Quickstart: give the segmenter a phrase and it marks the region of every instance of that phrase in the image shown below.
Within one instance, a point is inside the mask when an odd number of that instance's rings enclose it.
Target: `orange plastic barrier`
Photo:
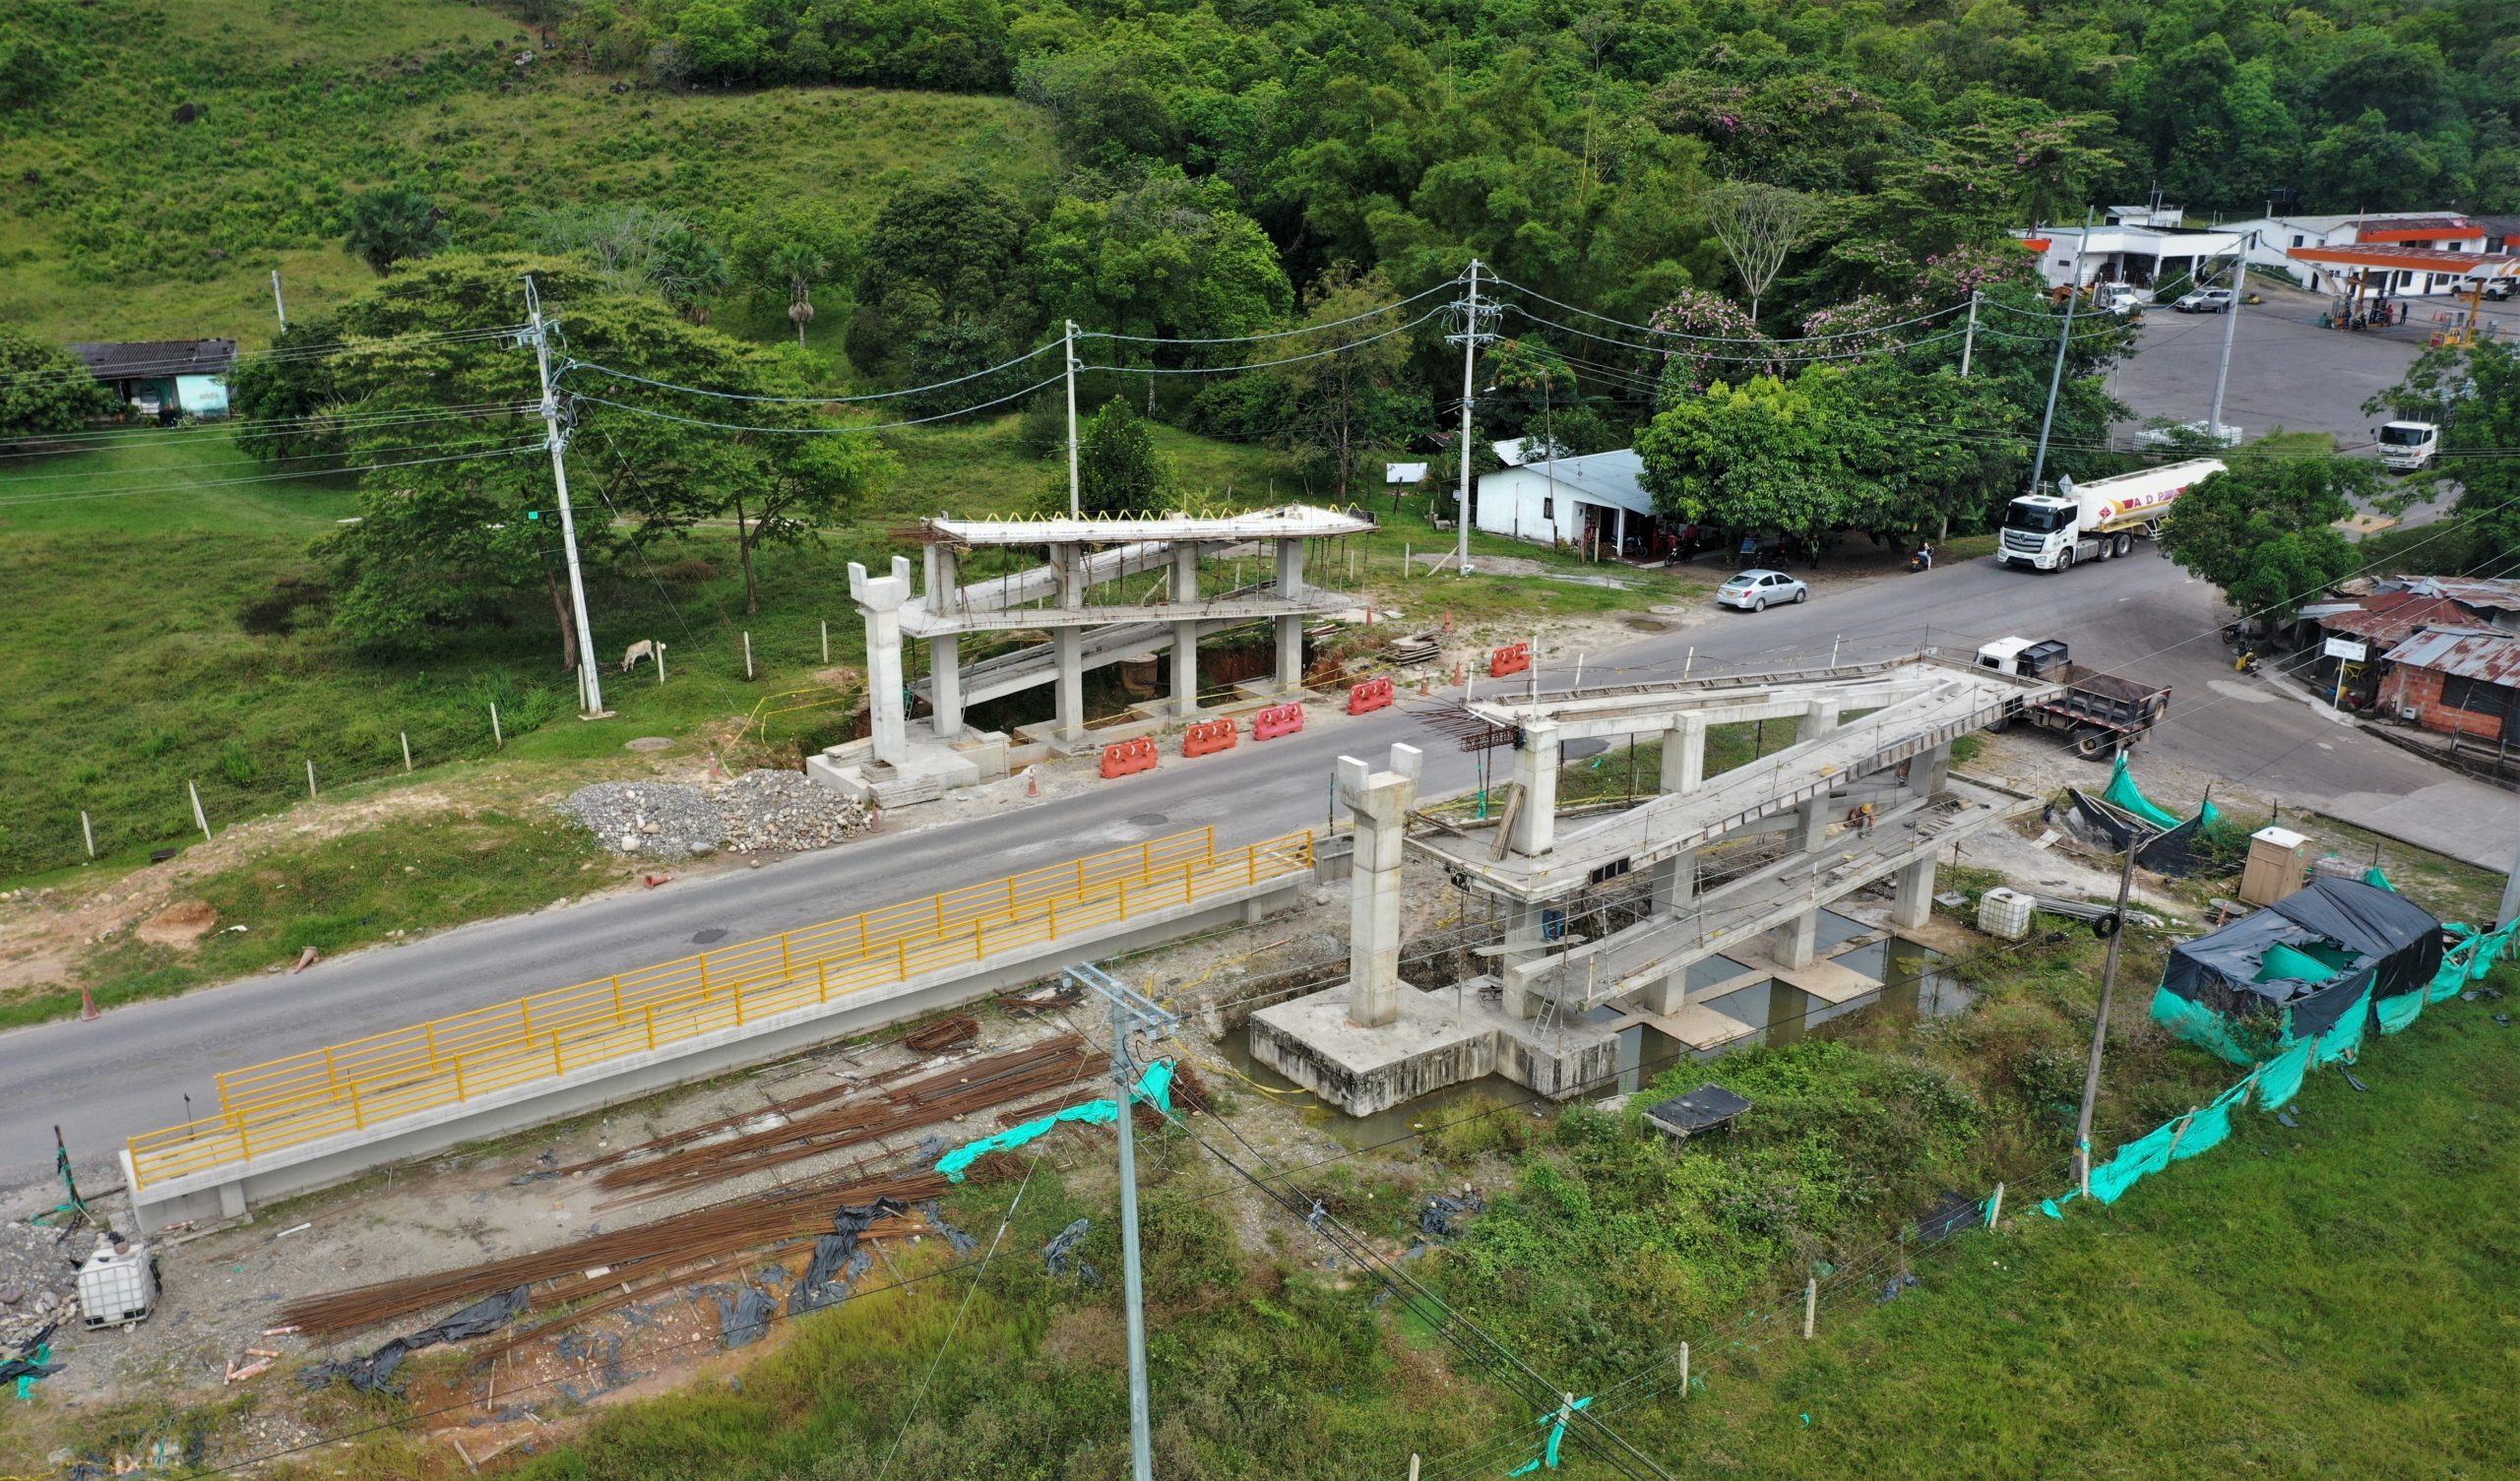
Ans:
[[[1392,679],[1386,676],[1365,681],[1352,687],[1348,713],[1356,716],[1394,704],[1395,690]]]
[[[1499,678],[1526,671],[1532,666],[1528,642],[1518,642],[1494,650],[1491,656],[1490,677]]]
[[[1304,726],[1304,709],[1300,703],[1291,702],[1257,710],[1253,716],[1253,733],[1255,741],[1263,741],[1301,731]]]
[[[1150,737],[1112,743],[1103,749],[1101,770],[1102,778],[1110,779],[1154,769],[1158,761],[1157,745]]]
[[[1193,722],[1186,728],[1182,744],[1182,755],[1188,759],[1232,749],[1238,744],[1238,734],[1234,720],[1228,716],[1212,720]]]

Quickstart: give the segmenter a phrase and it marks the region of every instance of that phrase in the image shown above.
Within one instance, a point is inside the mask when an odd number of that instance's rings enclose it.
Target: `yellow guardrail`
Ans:
[[[1000,879],[222,1074],[218,1114],[128,1140],[136,1185],[140,1187],[494,1093],[788,1012],[894,985],[924,973],[1312,868],[1312,833],[1307,830],[1218,853],[1210,828]]]

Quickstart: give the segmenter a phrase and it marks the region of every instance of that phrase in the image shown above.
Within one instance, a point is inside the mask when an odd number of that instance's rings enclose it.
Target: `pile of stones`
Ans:
[[[605,782],[583,787],[561,803],[561,810],[588,828],[606,850],[625,856],[675,858],[707,855],[723,848],[739,853],[793,852],[830,846],[866,830],[869,820],[863,807],[792,771],[757,770],[709,789],[660,782]]]

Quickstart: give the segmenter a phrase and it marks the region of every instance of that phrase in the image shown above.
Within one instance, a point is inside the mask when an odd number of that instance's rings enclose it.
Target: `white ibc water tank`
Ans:
[[[2018,941],[2027,937],[2035,900],[2031,895],[2000,887],[1986,891],[1981,900],[1977,927],[1983,932],[2005,940]]]
[[[77,1288],[84,1325],[92,1328],[116,1326],[146,1318],[154,1308],[158,1290],[146,1244],[102,1244],[77,1270]]]

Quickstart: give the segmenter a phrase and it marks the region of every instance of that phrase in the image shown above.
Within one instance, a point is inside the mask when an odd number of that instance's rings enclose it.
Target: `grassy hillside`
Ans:
[[[309,315],[372,280],[339,246],[346,200],[386,183],[423,189],[448,211],[458,245],[504,245],[525,210],[576,202],[635,202],[710,218],[789,200],[821,200],[863,215],[904,179],[951,164],[1021,188],[1048,180],[1058,164],[1045,120],[1010,98],[836,88],[738,93],[670,92],[517,58],[541,47],[538,35],[493,9],[450,0],[33,0],[26,7],[64,80],[33,107],[0,113],[0,149],[12,161],[0,195],[0,319],[61,340],[227,336],[261,343],[276,330],[268,274],[280,268],[293,314]],[[824,314],[818,330],[836,347],[845,315]]]

